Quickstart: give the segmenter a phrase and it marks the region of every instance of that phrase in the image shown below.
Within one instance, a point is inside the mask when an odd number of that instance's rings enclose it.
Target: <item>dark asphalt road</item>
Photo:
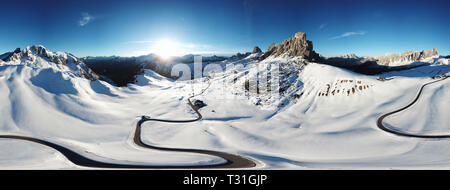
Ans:
[[[415,134],[394,130],[389,128],[385,126],[384,127],[383,121],[385,118],[396,113],[403,111],[415,104],[420,97],[423,91],[424,87],[431,84],[445,80],[449,78],[450,78],[450,77],[445,77],[445,78],[429,82],[421,86],[417,95],[413,101],[404,107],[401,108],[382,115],[378,118],[377,122],[377,126],[381,129],[387,132],[401,136],[411,137],[422,138],[450,138],[450,135],[427,135]]]

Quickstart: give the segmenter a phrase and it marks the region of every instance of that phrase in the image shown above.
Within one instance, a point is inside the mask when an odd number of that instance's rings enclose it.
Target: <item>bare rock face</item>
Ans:
[[[432,48],[434,49],[424,50],[422,51],[420,56],[419,59],[423,59],[431,57],[437,56],[439,55],[437,50],[436,48]]]
[[[255,46],[252,52],[253,53],[260,53],[263,51],[257,46]]]
[[[263,60],[270,56],[279,56],[283,54],[286,54],[293,57],[300,56],[310,61],[315,61],[320,59],[320,57],[317,53],[313,51],[313,43],[310,41],[306,40],[306,34],[303,32],[298,32],[291,38],[286,40],[280,44],[272,44],[263,56],[260,57],[259,60]]]
[[[404,63],[408,64],[412,62],[420,61],[427,58],[434,57],[439,55],[437,50],[435,47],[434,49],[424,50],[422,52],[412,51],[405,51],[404,53],[400,54],[387,54],[389,55],[376,56],[375,59],[377,59],[377,64],[379,65],[392,66],[398,66]]]

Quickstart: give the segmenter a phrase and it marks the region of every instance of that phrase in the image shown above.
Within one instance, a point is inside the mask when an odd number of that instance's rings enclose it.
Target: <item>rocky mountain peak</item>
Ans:
[[[32,56],[30,55],[40,56],[48,58],[52,57],[51,56],[51,52],[44,47],[45,46],[39,45],[32,45],[34,46],[29,46],[24,49],[23,52],[26,56]]]
[[[259,60],[263,60],[270,56],[279,56],[285,54],[289,56],[295,57],[299,56],[310,61],[315,61],[320,59],[320,57],[317,53],[313,51],[313,43],[310,41],[306,39],[306,34],[303,32],[298,32],[291,38],[286,40],[279,44],[272,44],[263,56],[260,57]]]
[[[300,40],[306,41],[306,33],[302,32],[297,32],[294,36],[295,39],[302,39]]]
[[[263,51],[257,46],[256,45],[253,49],[252,53],[260,53]]]

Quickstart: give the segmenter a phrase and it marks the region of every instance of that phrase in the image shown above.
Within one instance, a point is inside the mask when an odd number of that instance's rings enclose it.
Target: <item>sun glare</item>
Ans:
[[[166,59],[170,57],[171,56],[178,55],[179,53],[179,48],[177,43],[176,42],[169,39],[159,39],[154,45],[152,49],[154,50],[154,53],[158,55],[162,58]]]

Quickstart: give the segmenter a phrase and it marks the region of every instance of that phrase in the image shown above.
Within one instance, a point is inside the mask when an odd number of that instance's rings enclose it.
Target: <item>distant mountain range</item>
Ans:
[[[174,65],[179,64],[190,64],[194,63],[196,55],[192,54],[181,56],[176,56],[164,59],[155,54],[151,54],[135,57],[103,56],[78,58],[69,53],[58,52],[54,53],[48,50],[43,46],[39,45],[27,47],[23,50],[19,49],[0,55],[0,64],[13,64],[27,60],[32,60],[37,58],[41,58],[53,63],[65,65],[70,64],[74,64],[81,68],[79,73],[85,77],[94,79],[99,78],[119,86],[123,86],[132,83],[136,80],[136,75],[142,74],[144,69],[149,69],[167,77],[171,77],[171,70]],[[348,54],[340,56],[330,57],[321,56],[313,50],[313,42],[306,39],[306,34],[302,32],[298,32],[291,38],[286,40],[279,44],[272,44],[266,52],[262,52],[260,48],[255,46],[252,52],[239,53],[230,57],[216,56],[210,56],[202,57],[203,66],[212,63],[227,61],[232,62],[247,58],[262,61],[270,57],[298,57],[307,62],[315,62],[330,65],[347,69],[364,74],[378,74],[384,72],[409,69],[417,67],[427,63],[422,61],[439,57],[437,49],[423,50],[422,52],[410,51],[406,51],[400,54],[389,54],[371,57],[360,57],[354,54]]]

